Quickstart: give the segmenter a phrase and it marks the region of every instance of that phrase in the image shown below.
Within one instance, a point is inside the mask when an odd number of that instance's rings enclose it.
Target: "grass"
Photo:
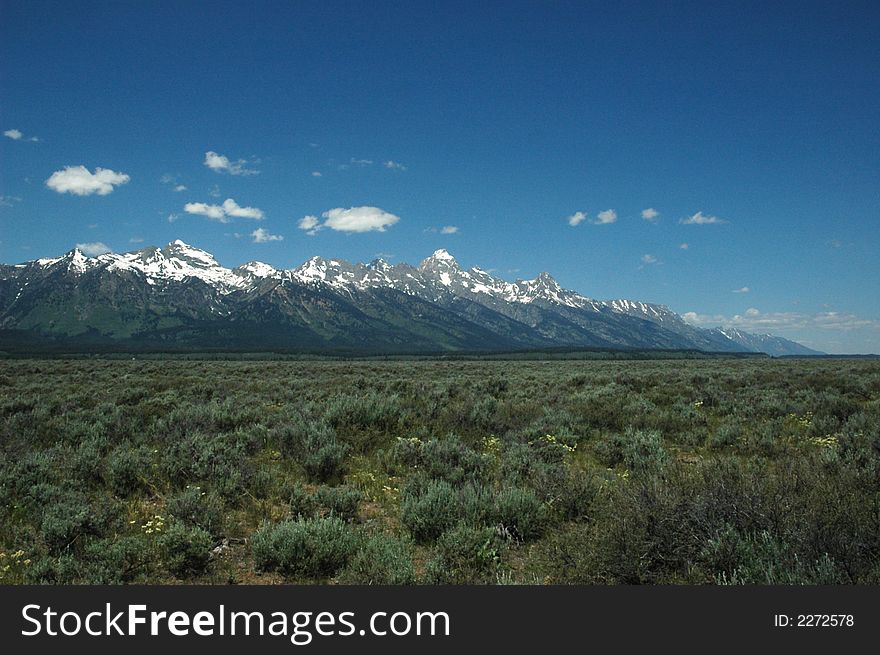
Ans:
[[[154,359],[20,359],[0,361],[0,583],[374,583],[807,584],[880,582],[880,363],[871,360],[725,359],[630,361],[286,361],[226,360]]]

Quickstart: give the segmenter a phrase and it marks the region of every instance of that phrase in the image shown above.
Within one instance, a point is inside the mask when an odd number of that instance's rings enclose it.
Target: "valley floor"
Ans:
[[[880,583],[880,361],[732,359],[629,361],[244,361],[17,359],[0,361],[0,583],[414,583],[767,584]]]

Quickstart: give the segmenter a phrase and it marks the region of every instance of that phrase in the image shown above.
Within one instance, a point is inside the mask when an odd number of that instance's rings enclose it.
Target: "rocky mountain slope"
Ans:
[[[599,301],[562,288],[550,274],[542,273],[534,279],[507,282],[479,268],[463,270],[446,250],[438,250],[416,267],[404,263],[392,265],[380,259],[365,265],[313,257],[295,269],[277,269],[262,262],[250,262],[233,269],[222,267],[211,254],[178,240],[162,248],[148,247],[134,252],[87,257],[76,248],[60,258],[40,259],[16,265],[0,265],[0,351],[7,344],[54,344],[71,348],[250,349],[285,349],[389,352],[521,349],[561,346],[614,348],[673,349],[781,354],[814,354],[809,349],[784,339],[727,329],[704,330],[690,325],[665,306],[627,300]]]

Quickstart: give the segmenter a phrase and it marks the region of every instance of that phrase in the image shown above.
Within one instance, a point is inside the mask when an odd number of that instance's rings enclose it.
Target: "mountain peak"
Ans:
[[[259,278],[267,278],[279,276],[279,271],[270,265],[259,261],[251,261],[239,266],[236,270],[247,273]]]
[[[369,263],[367,267],[375,271],[385,272],[390,270],[394,267],[382,258],[376,258]]]
[[[190,245],[179,239],[176,239],[168,244],[162,251],[165,256],[171,258],[177,258],[187,260],[190,264],[201,267],[217,267],[219,264],[211,253]]]
[[[450,269],[461,270],[455,258],[445,249],[438,249],[429,257],[422,261],[419,268],[423,270],[427,269],[442,270],[446,270]]]
[[[35,260],[27,265],[0,268],[0,302],[6,301],[4,325],[32,325],[32,314],[9,314],[10,308],[30,308],[38,301],[48,319],[45,330],[53,329],[51,318],[59,312],[84,317],[79,327],[105,329],[107,316],[116,315],[120,334],[133,334],[161,323],[161,318],[175,313],[188,316],[198,331],[199,320],[208,321],[198,343],[214,344],[216,323],[221,317],[244,316],[258,341],[264,331],[278,336],[283,344],[310,348],[322,343],[360,347],[401,348],[402,343],[441,349],[482,345],[530,347],[551,345],[656,348],[687,348],[784,354],[816,354],[803,346],[775,337],[745,333],[729,326],[707,330],[688,325],[680,316],[663,305],[627,300],[595,301],[565,289],[546,271],[531,279],[508,282],[476,267],[464,272],[446,249],[438,249],[417,268],[404,263],[393,266],[378,258],[369,264],[352,264],[344,260],[313,257],[295,269],[282,270],[255,260],[231,270],[220,265],[211,254],[177,239],[162,248],[148,247],[126,253],[88,256],[78,247],[59,258]],[[85,286],[73,300],[94,302],[101,312],[82,312],[77,304],[58,306],[57,282],[63,277]],[[285,288],[303,285],[300,293],[274,295],[263,293],[277,287],[266,280],[278,280]],[[135,303],[142,313],[140,319],[117,309]],[[419,331],[398,331],[415,320]],[[439,329],[427,336],[425,331],[436,320]],[[426,306],[436,307],[426,324]],[[125,283],[89,284],[104,279]],[[409,301],[387,289],[414,297]],[[327,293],[340,295],[340,303]],[[383,322],[393,331],[384,333]]]
[[[84,271],[97,263],[94,259],[87,256],[83,252],[79,247],[75,247],[64,255],[61,259],[55,261],[62,261],[67,262],[67,270],[80,273]]]

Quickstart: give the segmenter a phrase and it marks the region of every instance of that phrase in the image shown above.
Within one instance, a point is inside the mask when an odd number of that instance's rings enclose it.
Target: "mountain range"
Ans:
[[[295,269],[278,269],[261,262],[250,262],[233,269],[222,267],[210,253],[177,240],[162,248],[150,247],[127,253],[87,257],[77,248],[58,258],[45,258],[14,265],[0,265],[0,350],[27,348],[201,350],[207,349],[375,352],[421,352],[529,349],[556,347],[630,349],[687,349],[728,352],[762,352],[772,355],[810,355],[818,353],[792,341],[769,335],[757,335],[730,329],[693,327],[664,305],[628,300],[596,300],[563,288],[548,272],[533,279],[507,282],[477,267],[465,271],[446,250],[438,250],[415,267],[405,263],[393,265],[380,259],[364,264],[313,257]]]

